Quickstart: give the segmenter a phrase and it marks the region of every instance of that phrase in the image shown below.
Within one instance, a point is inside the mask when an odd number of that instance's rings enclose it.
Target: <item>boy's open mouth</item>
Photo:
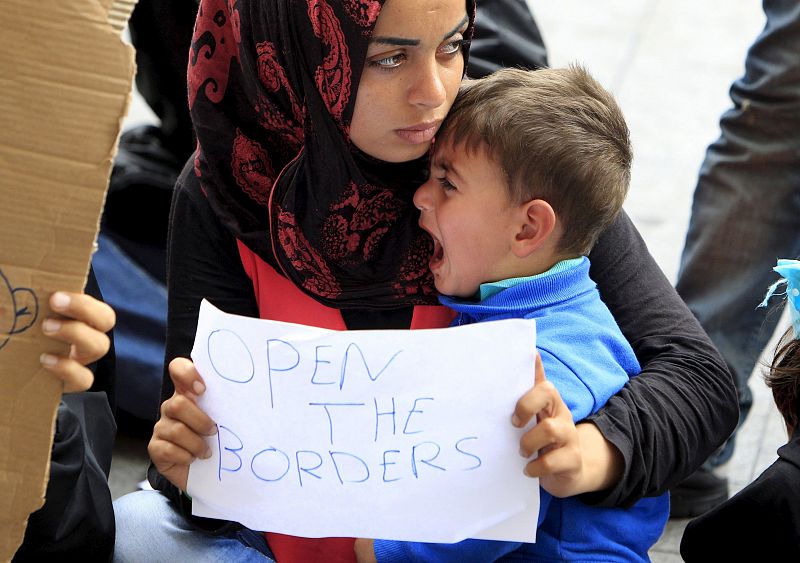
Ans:
[[[431,235],[434,245],[434,249],[429,262],[429,268],[432,270],[440,265],[443,260],[444,254],[443,247],[436,237]]]

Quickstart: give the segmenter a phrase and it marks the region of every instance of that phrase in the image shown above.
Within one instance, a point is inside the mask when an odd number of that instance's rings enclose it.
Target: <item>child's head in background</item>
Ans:
[[[800,414],[800,340],[795,338],[794,330],[790,328],[783,337],[778,346],[775,356],[765,377],[765,382],[772,392],[775,403],[786,424],[790,436],[797,427]]]

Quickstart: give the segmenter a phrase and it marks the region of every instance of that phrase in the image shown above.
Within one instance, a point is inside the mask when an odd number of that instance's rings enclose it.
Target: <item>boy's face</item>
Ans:
[[[482,150],[468,154],[463,147],[446,143],[436,145],[429,180],[418,189],[414,196],[414,203],[421,211],[419,224],[434,239],[434,252],[429,265],[433,274],[437,290],[446,295],[469,297],[475,295],[481,283],[498,281],[513,276],[515,261],[510,248],[516,234],[518,210],[510,201],[505,180],[498,165]]]

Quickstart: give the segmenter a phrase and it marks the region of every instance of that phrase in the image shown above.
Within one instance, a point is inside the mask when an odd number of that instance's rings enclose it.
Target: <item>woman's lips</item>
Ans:
[[[440,120],[419,124],[403,129],[397,129],[396,134],[405,141],[411,144],[429,143],[433,139],[441,124]]]

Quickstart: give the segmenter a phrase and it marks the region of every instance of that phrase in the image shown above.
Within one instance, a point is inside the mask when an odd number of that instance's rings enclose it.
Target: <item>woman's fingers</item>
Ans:
[[[562,475],[578,471],[581,467],[581,458],[574,452],[567,448],[556,448],[539,455],[536,459],[529,462],[525,468],[525,474],[531,477],[542,477]],[[548,491],[554,494],[554,491]]]
[[[182,490],[186,489],[188,477],[188,466],[197,458],[207,459],[212,454],[204,437],[216,434],[216,425],[199,407],[193,398],[177,392],[161,405],[161,417],[154,427],[153,435],[148,445],[148,453],[159,472]]]
[[[200,408],[192,398],[183,394],[176,392],[171,398],[162,403],[161,410],[161,419],[157,424],[161,424],[161,420],[172,422],[178,422],[183,424],[190,431],[202,436],[210,436],[216,434],[217,429],[213,420],[204,412]]]
[[[529,391],[518,400],[512,418],[512,424],[518,427],[522,427],[528,424],[533,417],[538,415],[545,416],[551,416],[556,409],[557,405],[562,401],[556,389],[549,381],[544,380],[539,382]]]
[[[537,452],[541,455],[552,449],[560,448],[570,441],[574,425],[571,424],[571,420],[567,421],[561,418],[550,417],[542,419],[536,426],[524,434],[520,441],[520,454],[524,457],[529,457]]]
[[[181,490],[186,490],[188,478],[188,468],[194,457],[190,452],[172,443],[158,438],[155,432],[148,445],[148,453],[154,465],[158,471]]]
[[[71,358],[65,358],[50,354],[42,354],[40,359],[42,366],[64,382],[64,393],[82,392],[88,390],[93,383],[94,379],[93,373],[81,363]]]
[[[192,361],[186,358],[174,358],[169,365],[169,373],[173,383],[176,392],[187,394],[200,395],[206,390],[202,378],[196,369]]]
[[[209,457],[210,452],[204,437],[211,434],[202,434],[188,424],[180,420],[163,416],[154,427],[153,437],[157,439],[174,445],[184,450],[194,457],[205,458]],[[179,460],[172,460],[176,462]]]
[[[65,292],[60,291],[54,293],[50,296],[49,303],[52,310],[62,316],[82,322],[103,333],[110,331],[115,324],[116,318],[114,310],[107,304],[86,294]]]

